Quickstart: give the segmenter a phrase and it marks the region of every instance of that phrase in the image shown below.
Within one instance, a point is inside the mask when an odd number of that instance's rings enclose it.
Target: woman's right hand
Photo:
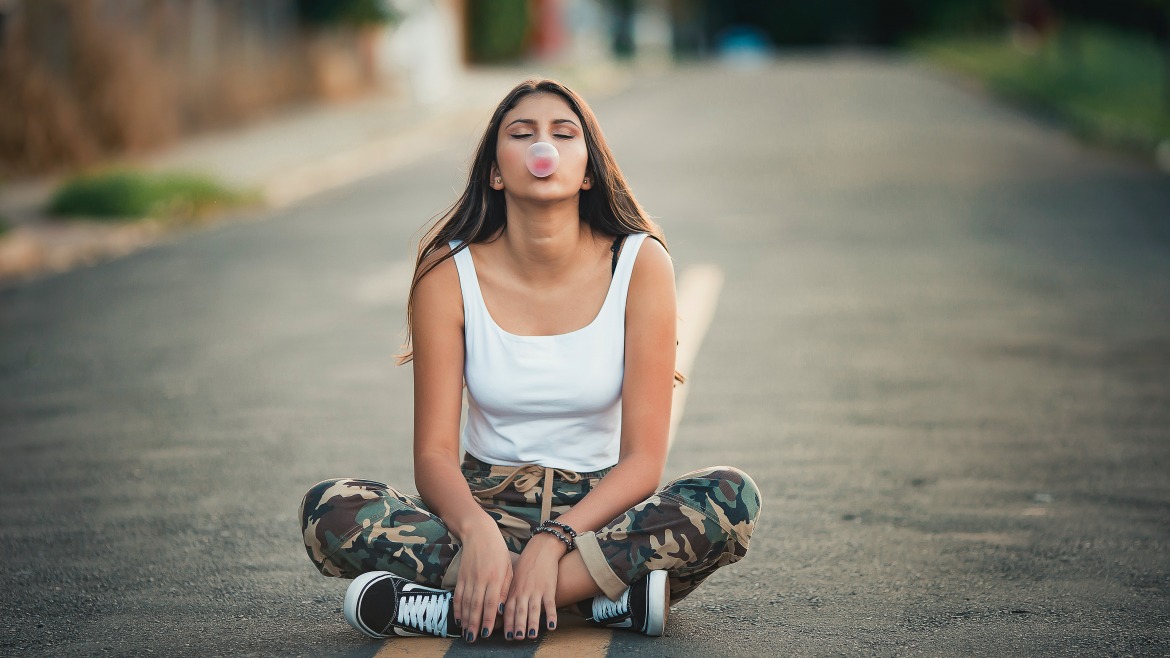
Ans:
[[[457,621],[462,625],[464,639],[472,643],[476,637],[486,637],[492,633],[496,622],[496,616],[507,597],[513,575],[511,554],[498,527],[492,519],[485,514],[482,521],[466,530],[462,538],[462,549],[459,570],[454,595],[454,609]]]

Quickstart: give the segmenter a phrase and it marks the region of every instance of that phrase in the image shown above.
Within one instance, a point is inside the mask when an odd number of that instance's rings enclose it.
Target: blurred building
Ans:
[[[255,119],[287,105],[313,100],[346,99],[377,89],[402,94],[422,104],[439,102],[457,87],[464,67],[521,61],[590,62],[610,57],[619,3],[607,0],[211,0],[0,0],[0,175],[36,174],[86,165],[116,155],[153,149],[183,135]],[[646,3],[660,20],[640,23],[642,35],[655,35],[645,50],[663,50],[669,38],[665,19],[666,0]]]
[[[35,174],[82,166],[118,155],[154,149],[181,136],[252,120],[294,103],[351,98],[378,88],[402,94],[421,104],[439,103],[458,87],[465,66],[533,61],[586,66],[617,56],[669,59],[680,43],[703,42],[709,8],[702,0],[246,0],[0,0],[0,175]]]
[[[313,98],[337,98],[355,95],[378,84],[375,42],[380,26],[332,25],[308,29],[298,12],[297,0],[159,0],[0,0],[0,173],[17,174],[81,165],[115,154],[153,148],[186,133],[226,125],[264,115],[277,107]]]

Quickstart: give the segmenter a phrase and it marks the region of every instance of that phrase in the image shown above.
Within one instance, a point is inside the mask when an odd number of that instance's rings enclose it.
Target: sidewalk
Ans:
[[[520,80],[539,73],[558,79],[591,100],[620,91],[630,83],[631,70],[612,63],[587,69],[533,65],[466,69],[451,95],[432,105],[415,104],[399,96],[380,94],[342,104],[321,104],[293,108],[271,118],[220,133],[194,136],[160,153],[113,163],[151,171],[193,171],[211,174],[232,187],[260,190],[267,209],[277,208],[329,189],[404,163],[419,154],[436,132],[466,131],[486,123],[495,104]],[[105,222],[47,217],[42,210],[60,181],[59,177],[6,182],[0,188],[0,215],[11,228],[0,236],[0,288],[130,253],[185,228],[172,223],[149,219],[126,222]],[[230,221],[231,213],[210,221]]]

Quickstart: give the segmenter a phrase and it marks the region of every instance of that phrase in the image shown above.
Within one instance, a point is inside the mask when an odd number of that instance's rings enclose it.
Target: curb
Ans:
[[[121,224],[80,221],[50,221],[31,223],[10,228],[0,240],[0,285],[17,284],[45,275],[55,274],[128,254],[156,242],[158,238],[172,231],[159,220],[145,219],[131,223]]]
[[[320,158],[319,154],[262,176],[253,186],[260,189],[264,200],[262,214],[302,201],[312,196],[409,163],[424,154],[426,144],[434,140],[437,133],[448,136],[469,130],[484,120],[509,87],[524,78],[543,74],[563,81],[593,101],[620,92],[632,85],[633,72],[630,67],[609,63],[588,67],[548,67],[532,65],[466,71],[464,82],[474,91],[444,101],[437,112],[418,105],[402,106],[414,119],[409,124]],[[88,221],[83,218],[65,220],[46,217],[39,213],[55,187],[56,180],[47,178],[27,184],[19,193],[21,197],[8,213],[25,217],[0,235],[0,289],[124,256],[154,244],[165,236],[180,236],[198,227],[254,217],[256,212],[236,211],[194,221],[179,221],[147,218],[128,222]],[[162,171],[183,168],[167,163],[167,156],[200,140],[224,138],[224,135],[196,135],[172,148],[168,153],[154,155],[163,164],[144,168]],[[359,111],[352,103],[327,109],[331,114]],[[357,101],[379,102],[377,95]],[[225,152],[219,158],[231,157]]]

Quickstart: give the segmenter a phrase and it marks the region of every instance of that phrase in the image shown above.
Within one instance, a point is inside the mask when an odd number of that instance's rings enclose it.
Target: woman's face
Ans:
[[[503,117],[497,138],[496,159],[491,172],[490,186],[496,189],[504,189],[513,197],[537,201],[555,201],[571,198],[582,189],[590,189],[594,181],[585,182],[588,154],[580,119],[560,96],[550,93],[535,93],[525,97]],[[559,151],[559,166],[551,175],[541,178],[534,175],[527,168],[525,158],[528,148],[538,141],[549,142]]]

